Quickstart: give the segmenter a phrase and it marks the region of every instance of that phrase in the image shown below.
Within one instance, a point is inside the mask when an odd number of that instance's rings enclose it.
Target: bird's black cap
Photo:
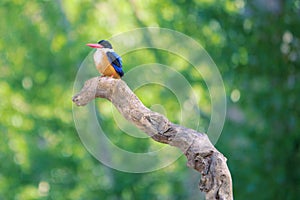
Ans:
[[[97,43],[103,46],[105,48],[107,48],[112,49],[112,45],[110,44],[111,43],[106,40],[101,40]]]

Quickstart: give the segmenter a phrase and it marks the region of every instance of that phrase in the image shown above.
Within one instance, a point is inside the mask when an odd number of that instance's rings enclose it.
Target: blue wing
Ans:
[[[117,53],[113,52],[108,52],[106,53],[110,63],[111,63],[114,68],[118,74],[122,77],[124,74],[123,70],[122,69],[122,60],[120,56]]]

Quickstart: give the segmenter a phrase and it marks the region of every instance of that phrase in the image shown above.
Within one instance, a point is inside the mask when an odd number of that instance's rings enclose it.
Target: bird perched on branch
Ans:
[[[86,45],[88,46],[97,49],[93,56],[96,67],[97,70],[104,76],[109,76],[113,78],[120,79],[124,74],[123,70],[122,69],[122,60],[120,56],[116,53],[114,51],[112,46],[108,41],[104,40],[100,40],[98,43],[94,44],[90,43]]]

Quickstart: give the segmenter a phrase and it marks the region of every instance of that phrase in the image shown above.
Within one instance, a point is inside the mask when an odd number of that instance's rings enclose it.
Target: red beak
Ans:
[[[99,44],[95,44],[90,43],[86,44],[86,45],[92,48],[103,48],[103,46]]]

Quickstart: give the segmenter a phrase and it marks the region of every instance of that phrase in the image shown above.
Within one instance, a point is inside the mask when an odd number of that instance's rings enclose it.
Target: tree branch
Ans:
[[[231,175],[226,163],[226,159],[210,142],[206,134],[197,132],[197,131],[171,123],[166,117],[158,113],[152,111],[143,105],[136,95],[135,95],[123,80],[106,77],[96,77],[86,81],[81,91],[72,98],[73,102],[79,106],[84,106],[96,97],[105,98],[112,102],[121,114],[129,121],[148,134],[153,139],[158,142],[164,143],[180,148],[187,158],[187,166],[196,170],[201,173],[201,179],[199,185],[200,190],[206,193],[206,199],[233,199]]]

